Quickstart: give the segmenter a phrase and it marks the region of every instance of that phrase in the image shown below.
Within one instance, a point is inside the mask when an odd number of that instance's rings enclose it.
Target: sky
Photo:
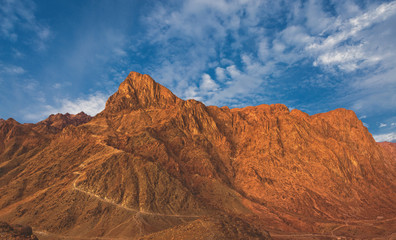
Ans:
[[[354,110],[377,141],[396,141],[396,1],[354,0],[255,1],[243,0],[126,1],[118,0],[0,0],[0,119],[13,118],[20,122],[37,122],[55,113],[77,113],[81,111],[94,115],[104,109],[107,98],[114,93],[131,70],[149,75],[183,99],[196,99],[208,105],[239,107],[283,103],[291,109],[299,109],[311,115],[339,108]]]

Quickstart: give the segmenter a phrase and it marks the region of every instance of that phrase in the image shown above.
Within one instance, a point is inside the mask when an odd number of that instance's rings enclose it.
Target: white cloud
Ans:
[[[206,103],[222,104],[222,98],[211,96],[210,92],[204,89],[218,89],[223,96],[223,84],[229,86],[240,81],[234,81],[236,76],[231,76],[232,70],[225,67],[235,65],[223,52],[242,49],[249,39],[254,40],[253,45],[259,45],[258,39],[261,41],[261,56],[263,60],[270,53],[265,53],[265,42],[262,29],[259,25],[264,10],[271,5],[279,5],[262,2],[244,1],[235,0],[231,1],[195,1],[191,0],[182,2],[175,9],[165,4],[157,4],[147,16],[144,21],[148,30],[148,35],[141,44],[149,44],[159,51],[155,52],[158,63],[153,65],[151,74],[154,78],[172,89],[176,94],[184,98],[194,96],[194,98],[204,99]],[[215,74],[209,78],[206,74],[204,78],[199,78],[212,69]],[[246,94],[255,89],[246,84],[248,91],[242,91]],[[235,52],[234,59],[244,54]],[[230,91],[226,95],[231,97],[236,91]],[[237,84],[242,89],[246,88],[244,84]]]
[[[185,91],[184,96],[186,96],[186,99],[194,99],[200,101],[203,99],[199,96],[199,89],[195,86],[189,86],[191,87],[187,88],[186,93]]]
[[[316,39],[308,34],[306,29],[302,26],[291,25],[283,30],[284,31],[280,32],[279,36],[282,40],[285,43],[289,46],[300,47],[304,47],[307,45],[312,43],[312,42]]]
[[[270,55],[269,48],[268,44],[267,39],[262,39],[259,44],[258,51],[258,55],[261,60],[262,61],[266,61]]]
[[[382,111],[394,111],[396,108],[396,98],[394,93],[396,86],[396,41],[396,30],[393,25],[396,20],[396,1],[381,4],[376,6],[372,3],[368,4],[369,7],[365,10],[358,7],[351,1],[333,2],[338,15],[335,17],[324,14],[318,17],[317,22],[332,20],[332,24],[322,28],[324,34],[311,35],[313,41],[305,46],[304,49],[307,54],[304,57],[310,56],[314,60],[313,65],[321,68],[325,71],[333,75],[339,75],[343,80],[339,87],[334,90],[343,94],[340,104],[351,103],[349,106],[360,114],[370,114],[371,116]],[[360,71],[365,74],[355,75],[342,75],[345,74],[354,74]],[[308,32],[312,26],[307,24]]]
[[[306,3],[305,3],[303,11],[305,11],[306,21],[306,26],[308,27],[312,34],[317,35],[322,33],[327,30],[327,28],[335,23],[333,18],[329,16],[329,14],[325,12],[322,8],[322,1],[310,0]]]
[[[396,32],[394,25],[396,18],[396,1],[379,4],[375,2],[360,6],[351,1],[332,1],[333,10],[324,9],[324,2],[315,0],[282,2],[278,1],[198,1],[188,0],[172,6],[160,3],[153,7],[144,19],[148,34],[140,43],[153,48],[157,62],[150,66],[152,76],[183,98],[193,98],[201,100],[208,104],[223,105],[237,103],[243,105],[246,98],[251,103],[256,95],[278,101],[301,101],[294,99],[288,99],[280,87],[285,84],[282,80],[289,68],[314,64],[328,77],[312,74],[317,84],[313,87],[319,87],[333,91],[337,99],[337,104],[359,110],[359,114],[373,115],[367,111],[381,111],[385,109],[395,109],[394,92],[396,71],[396,48],[395,44]],[[206,85],[202,76],[206,76],[207,82],[216,84],[216,95],[204,90]],[[295,88],[303,80],[301,76],[295,76]],[[284,11],[288,11],[287,18],[283,18]]]
[[[0,74],[13,75],[17,75],[24,74],[26,71],[21,66],[9,65],[4,65],[0,64]]]
[[[226,78],[225,69],[220,67],[216,67],[215,71],[216,75],[216,79],[220,81],[224,81]]]
[[[73,100],[65,99],[60,101],[60,105],[61,106],[57,107],[48,106],[48,113],[67,113],[74,114],[78,113],[82,111],[92,116],[96,115],[98,113],[104,109],[106,101],[108,97],[101,93],[94,93],[96,94],[92,94],[85,98],[79,98],[75,100]]]
[[[273,48],[276,53],[278,54],[282,54],[286,47],[283,43],[277,40],[274,40],[272,44],[273,44]]]
[[[327,38],[321,38],[317,39],[318,43],[315,43],[309,46],[308,49],[315,49],[328,50],[344,41],[361,33],[361,31],[371,26],[376,23],[384,21],[396,13],[396,1],[388,3],[384,3],[376,8],[365,13],[357,16],[356,17],[343,20],[339,20],[332,24],[337,28],[333,30],[334,34],[330,34]],[[324,17],[323,16],[318,18],[320,19]]]
[[[374,23],[386,20],[389,17],[395,14],[396,10],[396,3],[394,0],[393,2],[385,3],[382,4],[373,10],[365,13],[364,14],[354,18],[350,19],[350,23],[352,27],[351,35],[352,34],[354,34],[363,29],[368,27]]]
[[[237,66],[233,65],[226,67],[225,70],[226,75],[229,76],[229,80],[226,82],[224,87],[220,89],[213,95],[206,100],[206,103],[215,105],[219,105],[226,104],[232,107],[238,107],[244,104],[243,101],[245,101],[246,96],[253,93],[257,91],[263,83],[265,76],[269,72],[271,68],[270,63],[267,65],[252,61],[250,57],[246,55],[242,55],[243,65],[243,70],[237,68]],[[262,94],[265,92],[261,92]]]
[[[117,56],[118,56],[122,57],[127,56],[126,50],[125,52],[122,48],[118,47],[116,47],[113,49],[113,53]]]
[[[108,97],[102,93],[98,92],[83,98],[78,98],[74,100],[66,99],[59,100],[56,105],[58,106],[50,105],[44,105],[44,110],[40,111],[36,111],[33,113],[25,109],[24,118],[30,121],[40,121],[46,118],[52,114],[63,113],[63,114],[67,113],[74,114],[80,113],[82,111],[89,115],[93,116],[100,112],[104,109],[106,101]]]
[[[388,125],[384,123],[380,123],[379,128],[382,128],[387,126]]]
[[[382,60],[383,60],[382,55],[377,53],[384,51],[376,49],[375,50],[371,49],[372,45],[384,48],[385,46],[378,45],[381,39],[376,38],[374,42],[367,41],[366,32],[367,29],[375,24],[381,23],[387,20],[396,14],[396,1],[382,4],[376,8],[352,18],[342,19],[338,18],[333,24],[335,29],[331,30],[329,35],[326,37],[316,36],[314,43],[308,45],[305,49],[309,52],[316,58],[315,65],[335,66],[346,71],[353,71],[361,66],[372,66]],[[372,34],[370,31],[368,34]]]
[[[200,88],[204,91],[208,92],[212,92],[218,90],[219,88],[218,84],[216,84],[214,80],[206,73],[202,75],[202,79],[201,81]]]
[[[327,52],[319,56],[317,60],[314,63],[315,66],[320,65],[325,65],[327,66],[332,65],[336,65],[341,69],[347,71],[352,71],[357,70],[358,66],[357,62],[364,58],[364,54],[360,48],[355,46],[351,47],[352,46],[345,46],[347,47],[343,47],[331,52]]]
[[[382,142],[386,141],[389,142],[395,142],[396,140],[396,132],[391,132],[391,133],[375,135],[373,136],[376,141],[378,142]]]

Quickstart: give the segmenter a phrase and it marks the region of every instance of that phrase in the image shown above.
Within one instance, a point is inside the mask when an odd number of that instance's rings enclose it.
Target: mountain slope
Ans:
[[[290,236],[301,233],[327,237],[344,236],[354,237],[371,236],[387,236],[395,232],[396,203],[395,156],[389,149],[378,144],[352,111],[339,109],[326,113],[310,116],[298,110],[289,111],[286,106],[279,104],[234,109],[206,106],[194,100],[181,100],[147,75],[131,72],[115,94],[107,101],[105,110],[91,119],[87,118],[74,124],[53,124],[48,120],[27,127],[9,120],[0,123],[3,134],[0,142],[1,146],[10,146],[8,134],[15,126],[13,147],[0,148],[3,163],[0,167],[0,209],[0,219],[33,226],[38,237],[51,239],[64,236],[75,237],[111,237],[159,239],[186,234],[195,235],[202,231],[202,226],[227,237],[255,239],[266,238],[268,229],[275,237]],[[239,229],[237,233],[225,232],[227,228]],[[5,166],[11,162],[18,162],[10,168]],[[213,219],[217,214],[224,217]]]

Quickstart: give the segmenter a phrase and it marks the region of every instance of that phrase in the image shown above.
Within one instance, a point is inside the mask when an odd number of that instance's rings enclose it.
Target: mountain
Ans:
[[[360,238],[389,237],[396,232],[396,195],[395,146],[376,142],[352,110],[340,109],[311,116],[296,109],[290,111],[285,105],[279,104],[240,108],[207,106],[195,100],[182,100],[147,75],[131,72],[116,92],[108,99],[105,109],[92,119],[83,114],[76,118],[68,115],[53,115],[38,124],[20,124],[11,119],[0,122],[0,220],[33,226],[34,234],[41,239],[93,239],[97,238],[112,239],[271,239],[310,239],[335,238],[339,237]]]

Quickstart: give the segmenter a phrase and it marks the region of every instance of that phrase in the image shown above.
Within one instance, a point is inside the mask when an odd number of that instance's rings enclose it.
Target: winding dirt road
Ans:
[[[73,173],[79,176],[73,181],[73,190],[75,190],[81,192],[97,199],[100,201],[110,204],[114,206],[137,214],[148,215],[162,216],[166,217],[187,218],[199,218],[203,216],[193,215],[187,215],[171,214],[167,214],[148,212],[135,209],[113,202],[112,200],[107,199],[95,194],[89,192],[82,189],[78,188],[77,183],[82,174],[81,172],[75,172]]]

